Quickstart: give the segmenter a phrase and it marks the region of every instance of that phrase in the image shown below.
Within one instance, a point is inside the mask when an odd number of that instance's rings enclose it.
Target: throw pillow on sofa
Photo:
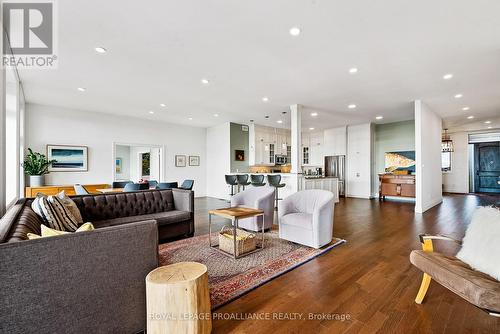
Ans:
[[[75,202],[65,194],[64,190],[59,193],[56,196],[61,202],[64,206],[73,216],[76,220],[79,227],[81,225],[84,223],[80,212]]]
[[[472,220],[466,231],[461,250],[457,253],[456,257],[476,270],[484,273],[500,281],[500,210],[493,207],[480,207],[474,212]]]
[[[32,203],[32,208],[34,212],[42,218],[46,225],[55,230],[73,232],[77,230],[78,226],[78,221],[68,209],[64,206],[59,198],[55,196],[48,196],[41,194],[37,194],[37,196]]]
[[[39,235],[31,233],[27,233],[27,236],[29,240],[35,239],[60,235],[71,233],[71,232],[62,231],[58,230],[52,229],[42,224],[41,227],[41,235]],[[94,226],[90,223],[86,223],[82,225],[74,232],[90,231],[95,230]]]

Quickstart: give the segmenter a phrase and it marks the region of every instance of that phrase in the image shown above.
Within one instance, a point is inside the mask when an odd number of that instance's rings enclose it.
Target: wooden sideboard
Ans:
[[[75,191],[73,185],[49,185],[51,186],[31,187],[25,187],[25,197],[30,198],[35,197],[38,193],[42,193],[46,195],[54,195],[64,190],[66,195],[75,195]],[[108,188],[111,186],[108,184],[86,184],[82,185],[91,193],[98,193],[95,189],[101,189]]]
[[[383,174],[379,174],[379,199],[384,200],[385,196],[404,197],[415,197],[415,175],[405,175]]]

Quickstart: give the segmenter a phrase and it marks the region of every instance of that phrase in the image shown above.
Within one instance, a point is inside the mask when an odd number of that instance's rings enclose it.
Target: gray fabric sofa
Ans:
[[[156,221],[148,221],[133,223],[97,229],[93,231],[75,233],[54,237],[0,244],[0,333],[136,333],[144,330],[146,321],[145,296],[145,277],[150,271],[158,266],[158,231]]]
[[[144,330],[146,322],[145,297],[145,276],[158,265],[158,240],[189,236],[194,233],[194,197],[192,191],[174,189],[170,190],[154,190],[126,193],[73,196],[85,222],[92,222],[97,230],[27,241],[26,233],[40,234],[42,221],[31,208],[32,199],[21,199],[0,219],[0,333],[136,333]]]

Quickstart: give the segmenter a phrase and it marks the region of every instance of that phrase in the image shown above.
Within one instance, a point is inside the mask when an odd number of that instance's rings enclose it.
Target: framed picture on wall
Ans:
[[[72,171],[77,172],[84,171],[88,171],[88,148],[85,146],[52,145],[47,145],[47,156],[48,160],[56,160],[49,168],[49,172],[70,172]]]
[[[176,155],[175,158],[175,166],[178,167],[186,167],[186,156],[184,155]]]
[[[115,161],[115,173],[117,174],[121,174],[122,172],[122,158],[116,158]]]
[[[198,156],[189,156],[189,166],[200,166],[200,157]]]
[[[245,151],[243,150],[235,150],[235,161],[245,161]]]

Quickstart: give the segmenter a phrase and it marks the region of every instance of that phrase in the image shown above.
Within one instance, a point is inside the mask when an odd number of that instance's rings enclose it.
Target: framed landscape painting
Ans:
[[[55,145],[47,145],[47,156],[48,160],[57,160],[49,167],[49,171],[54,172],[65,172],[72,171],[76,172],[83,171],[88,171],[88,148],[85,146],[77,146]]]
[[[397,152],[385,152],[385,172],[403,171],[407,171],[410,173],[415,172],[415,151],[401,151]]]

